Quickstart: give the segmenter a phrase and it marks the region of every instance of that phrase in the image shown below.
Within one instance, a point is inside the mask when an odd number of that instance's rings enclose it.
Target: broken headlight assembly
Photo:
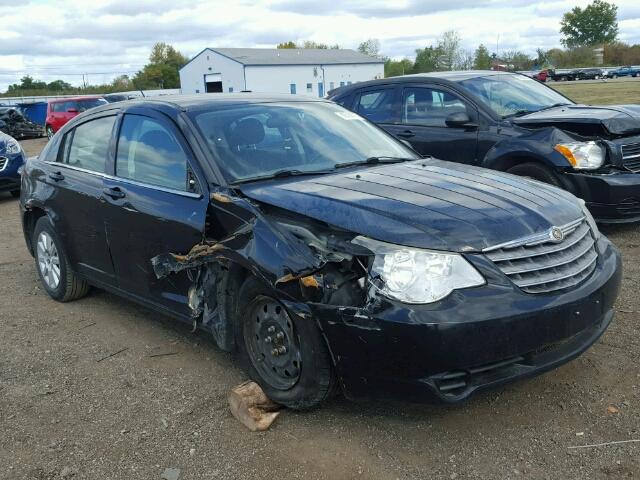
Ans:
[[[21,149],[20,145],[16,140],[12,139],[11,139],[7,141],[6,146],[6,153],[11,154],[13,154],[20,153]]]
[[[586,142],[582,142],[559,144],[555,145],[555,150],[564,156],[574,169],[593,170],[602,166],[605,159],[605,150],[603,146],[593,140]]]
[[[454,253],[434,251],[391,244],[359,236],[351,241],[366,248],[376,254],[370,270],[370,283],[383,295],[409,304],[422,304],[433,303],[446,297],[454,290],[484,285],[485,281],[481,274],[465,259],[460,254]]]

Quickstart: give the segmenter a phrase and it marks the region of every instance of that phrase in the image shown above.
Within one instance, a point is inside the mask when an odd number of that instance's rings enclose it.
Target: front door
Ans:
[[[401,100],[401,118],[399,123],[389,126],[383,126],[386,130],[400,138],[409,141],[415,150],[424,155],[430,155],[439,159],[469,164],[477,164],[477,160],[478,116],[477,110],[460,97],[446,88],[438,86],[409,86],[403,88]],[[463,112],[468,114],[472,122],[477,125],[464,127],[456,126],[448,126],[446,120],[452,113]]]
[[[105,200],[109,206],[106,225],[119,288],[131,294],[180,314],[189,315],[187,292],[193,281],[188,278],[188,272],[173,274],[161,279],[156,278],[151,260],[157,255],[169,253],[186,254],[195,245],[201,242],[204,230],[208,199],[203,190],[205,183],[199,177],[189,148],[180,132],[172,121],[160,114],[136,114],[128,113],[123,116],[119,131],[113,173],[105,182]]]
[[[114,271],[109,252],[107,238],[104,225],[104,205],[101,199],[103,194],[105,170],[110,153],[110,144],[116,119],[115,114],[90,120],[80,124],[65,134],[62,151],[57,160],[46,164],[46,176],[43,180],[50,185],[55,193],[47,202],[50,207],[52,220],[57,231],[61,237],[68,257],[74,269],[92,279],[109,284],[114,283]]]

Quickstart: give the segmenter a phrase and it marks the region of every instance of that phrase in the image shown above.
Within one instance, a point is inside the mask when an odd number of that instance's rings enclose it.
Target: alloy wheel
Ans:
[[[285,309],[277,302],[271,298],[262,296],[255,299],[252,306],[249,310],[249,317],[246,321],[244,338],[248,354],[253,365],[263,380],[275,389],[287,390],[293,387],[299,380],[302,366],[300,344],[294,329],[294,325]]]
[[[54,290],[60,285],[60,259],[58,251],[54,242],[50,234],[43,230],[38,237],[37,246],[37,253],[38,266],[43,280],[50,289]]]

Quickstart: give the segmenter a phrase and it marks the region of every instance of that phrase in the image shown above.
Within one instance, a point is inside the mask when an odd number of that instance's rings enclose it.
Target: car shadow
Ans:
[[[0,192],[0,203],[7,203],[13,201],[17,203],[19,199],[14,197],[8,192]]]

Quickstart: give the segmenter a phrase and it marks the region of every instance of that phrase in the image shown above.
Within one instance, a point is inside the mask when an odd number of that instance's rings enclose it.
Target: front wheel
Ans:
[[[55,133],[53,129],[50,125],[47,125],[45,129],[46,135],[49,138],[47,139],[51,139],[54,135]]]
[[[327,399],[333,391],[336,384],[330,356],[319,329],[312,319],[302,319],[290,314],[278,300],[273,297],[273,292],[252,276],[244,283],[239,292],[236,322],[236,335],[239,352],[251,378],[259,384],[269,398],[276,402],[291,408],[301,410],[317,407]]]
[[[515,166],[509,169],[507,172],[513,174],[530,178],[561,188],[561,184],[555,173],[548,167],[542,164],[534,162],[527,162]]]
[[[43,216],[36,223],[33,234],[33,249],[38,275],[44,288],[53,299],[62,302],[66,302],[80,298],[86,295],[90,289],[87,282],[78,278],[71,269],[62,245],[48,217]]]

